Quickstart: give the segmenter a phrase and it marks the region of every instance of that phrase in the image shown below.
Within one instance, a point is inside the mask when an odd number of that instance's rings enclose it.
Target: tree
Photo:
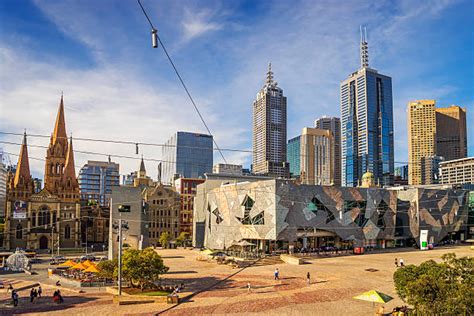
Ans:
[[[150,247],[143,250],[129,249],[126,250],[123,255],[123,278],[129,281],[134,286],[140,287],[141,290],[148,286],[153,286],[155,280],[159,279],[159,275],[167,272],[169,268],[165,266],[160,256],[155,252],[153,248]]]
[[[163,248],[168,248],[169,243],[171,239],[171,237],[169,233],[167,232],[163,232],[160,236],[159,241]]]
[[[474,287],[474,258],[464,257],[458,259],[454,253],[442,255],[443,263],[437,263],[433,260],[426,261],[418,266],[413,265],[409,265],[399,269],[394,273],[394,280],[396,289],[399,296],[402,300],[414,306],[416,313],[431,315],[431,314],[442,315],[469,315],[474,313],[474,294],[472,290]]]
[[[186,246],[187,242],[189,241],[190,235],[188,232],[181,232],[179,236],[176,239],[176,244],[179,246]]]
[[[97,275],[102,278],[111,279],[117,279],[118,277],[118,259],[116,258],[112,260],[107,260],[99,262],[98,266],[99,272]]]

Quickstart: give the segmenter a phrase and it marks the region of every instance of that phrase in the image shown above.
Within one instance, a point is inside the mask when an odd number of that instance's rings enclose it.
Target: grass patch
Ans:
[[[166,296],[171,293],[163,291],[154,291],[152,292],[143,292],[142,295],[149,296]]]
[[[169,294],[170,294],[170,292],[164,291],[159,290],[147,289],[142,292],[140,289],[136,288],[124,288],[123,291],[130,295],[135,295],[154,296],[165,296]]]

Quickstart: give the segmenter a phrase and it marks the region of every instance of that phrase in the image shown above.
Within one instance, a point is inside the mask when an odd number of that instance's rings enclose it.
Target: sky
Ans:
[[[251,148],[252,103],[263,84],[268,63],[272,63],[275,79],[286,95],[288,111],[288,139],[298,135],[303,127],[312,127],[315,119],[324,115],[340,116],[339,83],[359,68],[359,26],[366,25],[368,32],[370,67],[392,78],[394,110],[395,166],[407,161],[406,107],[410,100],[435,99],[440,107],[456,104],[467,109],[469,155],[474,153],[474,53],[474,0],[391,1],[384,0],[364,1],[182,1],[141,0],[220,147],[247,150]],[[44,0],[2,0],[0,4],[0,132],[51,135],[60,99],[64,92],[67,134],[75,137],[154,143],[164,143],[176,131],[206,132],[162,50],[151,48],[150,27],[136,1],[132,0]],[[76,140],[74,150],[100,153],[104,155],[75,153],[75,162],[78,169],[89,160],[107,160],[107,155],[120,164],[120,174],[127,174],[138,169],[141,155],[148,159],[161,159],[161,147],[139,146],[138,156],[134,146],[81,141]],[[50,139],[29,136],[28,140],[31,171],[35,177],[43,178],[45,149],[37,146],[47,146]],[[0,146],[14,164],[17,160],[22,136],[0,134]],[[251,155],[246,152],[223,151],[228,163],[251,165]],[[156,179],[157,161],[146,161],[147,173]],[[216,151],[213,162],[222,162]],[[120,155],[134,158],[119,158],[112,155]]]

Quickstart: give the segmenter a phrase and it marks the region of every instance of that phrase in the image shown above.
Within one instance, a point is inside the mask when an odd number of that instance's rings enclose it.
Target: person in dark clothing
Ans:
[[[33,303],[34,297],[34,288],[32,288],[30,292],[30,303]]]
[[[396,257],[395,259],[395,264],[398,269],[398,261]]]
[[[37,291],[39,299],[40,298],[41,298],[42,293],[42,289],[40,285]]]
[[[16,290],[14,290],[12,291],[12,295],[13,305],[16,307],[18,305],[18,301],[19,297]]]

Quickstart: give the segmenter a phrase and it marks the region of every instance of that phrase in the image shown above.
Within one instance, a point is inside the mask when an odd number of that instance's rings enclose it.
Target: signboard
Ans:
[[[27,203],[23,201],[15,201],[13,204],[13,218],[16,219],[26,219],[27,217]]]
[[[131,212],[131,206],[129,205],[119,205],[118,210],[118,212],[129,212],[127,213]]]
[[[428,230],[420,230],[420,250],[427,250],[428,248]]]

